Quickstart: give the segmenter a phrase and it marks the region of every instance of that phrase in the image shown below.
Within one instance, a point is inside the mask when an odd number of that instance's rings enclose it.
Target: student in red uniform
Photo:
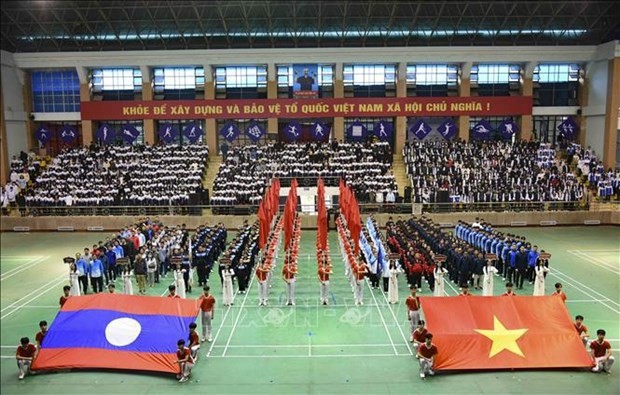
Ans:
[[[578,315],[575,317],[575,321],[574,325],[576,330],[582,341],[585,347],[586,346],[589,338],[588,330],[586,326],[583,323],[584,316]]]
[[[368,266],[360,260],[356,264],[352,265],[352,269],[354,274],[355,281],[354,296],[355,294],[356,305],[363,305],[363,295],[364,283],[365,277],[368,272]]]
[[[426,340],[426,335],[428,332],[426,328],[425,327],[425,321],[421,320],[420,320],[416,329],[413,333],[413,337],[412,335],[414,349],[416,352],[420,345],[422,345]]]
[[[200,339],[196,329],[198,325],[194,322],[189,325],[188,346],[190,349],[195,364],[198,359],[198,351],[200,348]]]
[[[169,293],[168,293],[167,297],[170,298],[179,298],[181,297],[177,294],[176,293],[176,286],[174,285],[169,285],[168,288]]]
[[[63,288],[63,295],[60,297],[59,302],[60,307],[61,309],[70,296],[70,293],[71,287],[67,285],[66,284]]]
[[[320,298],[323,305],[327,305],[329,296],[329,278],[332,273],[332,265],[326,261],[319,264],[318,271],[318,277],[320,284]]]
[[[459,296],[472,296],[474,295],[469,292],[469,287],[467,283],[465,283],[461,285],[461,290],[462,288],[461,294],[460,292]]]
[[[262,262],[264,263],[259,264],[256,271],[256,275],[259,282],[259,306],[263,306],[267,305],[268,299],[268,282],[270,267],[266,262]],[[271,256],[266,259],[271,259]]]
[[[419,360],[420,370],[420,378],[424,379],[427,373],[431,376],[435,374],[432,368],[433,367],[434,359],[435,355],[437,355],[438,351],[437,347],[431,342],[433,337],[431,333],[427,333],[425,337],[425,342],[418,347],[416,356]]]
[[[512,282],[508,282],[507,284],[506,282],[506,292],[501,296],[516,296],[516,295],[513,291],[513,284]]]
[[[408,318],[410,325],[410,341],[413,342],[413,334],[420,319],[420,303],[419,298],[416,294],[416,286],[411,284],[410,288],[411,294],[407,297],[406,301],[406,305],[408,308]]]
[[[610,374],[615,360],[612,354],[611,344],[605,340],[606,331],[600,328],[597,332],[597,339],[590,343],[591,355],[595,366],[592,368],[592,372],[599,373],[601,370]]]
[[[35,358],[41,348],[44,338],[47,332],[47,328],[48,324],[47,321],[43,320],[39,322],[40,331],[37,333],[35,337],[37,349],[35,356]]]
[[[194,360],[192,356],[191,350],[187,347],[185,347],[185,340],[179,339],[177,343],[178,348],[177,353],[177,362],[179,366],[180,372],[176,377],[179,379],[179,382],[183,382],[188,381],[192,369],[194,365]]]
[[[553,296],[557,296],[560,297],[563,302],[566,303],[567,297],[565,293],[563,292],[562,288],[562,284],[558,282],[558,283],[555,284],[555,292],[552,293]]]
[[[29,337],[22,337],[20,340],[20,344],[17,348],[16,353],[16,358],[19,371],[18,377],[20,381],[25,377],[26,373],[32,373],[30,370],[30,366],[35,356],[36,352],[36,346],[30,343]]]
[[[203,286],[203,295],[199,296],[198,303],[201,310],[202,336],[202,342],[206,341],[211,342],[212,340],[212,321],[214,317],[214,308],[216,301],[214,297],[209,292],[211,287],[207,286]]]

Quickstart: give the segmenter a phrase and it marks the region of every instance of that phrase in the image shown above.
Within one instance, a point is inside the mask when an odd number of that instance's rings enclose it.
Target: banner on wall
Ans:
[[[284,133],[286,140],[290,142],[294,142],[298,140],[301,136],[302,132],[302,128],[300,123],[297,121],[292,121],[288,123],[288,124],[285,128]]]
[[[227,123],[220,129],[219,134],[221,136],[225,139],[230,143],[231,143],[240,135],[240,131],[239,129],[235,124],[231,123]]]
[[[393,126],[392,122],[388,122],[384,120],[379,120],[374,126],[374,133],[376,137],[383,141],[392,141],[393,130]]]
[[[293,92],[295,98],[315,99],[318,98],[318,64],[295,64],[292,66],[293,72]]]
[[[449,140],[456,136],[458,132],[458,127],[452,119],[447,119],[442,122],[442,123],[438,128],[439,133],[447,140]]]
[[[506,97],[418,97],[396,98],[364,98],[314,99],[300,100],[290,99],[222,100],[152,101],[117,101],[81,102],[81,120],[131,120],[154,119],[166,120],[173,119],[251,119],[276,117],[297,119],[335,117],[380,117],[389,118],[397,116],[456,116],[460,115],[481,116],[511,116],[532,114],[532,96],[508,96]]]
[[[120,132],[123,139],[124,140],[130,144],[134,142],[139,137],[140,133],[135,126],[134,126],[130,124],[127,124],[123,125]]]
[[[35,135],[36,139],[43,145],[47,144],[50,140],[52,136],[51,130],[46,126],[48,125],[42,125],[36,130]]]
[[[160,140],[168,144],[172,142],[178,136],[178,132],[174,126],[170,123],[165,123],[160,126],[160,127],[158,132]]]
[[[569,117],[561,123],[557,128],[559,132],[564,138],[569,139],[573,139],[579,130],[579,125],[574,121],[572,117]]]
[[[513,135],[515,135],[518,131],[518,125],[511,119],[506,119],[499,125],[498,130],[501,134],[503,139],[511,139]]]
[[[113,142],[115,138],[115,132],[113,128],[109,125],[105,123],[101,125],[97,131],[96,135],[97,139],[98,140],[105,144],[109,144]]]
[[[77,138],[78,133],[76,128],[74,126],[68,125],[64,125],[61,130],[60,132],[60,136],[62,140],[66,143],[73,143]]]
[[[264,127],[257,122],[253,120],[248,126],[245,131],[245,133],[250,139],[253,143],[257,143],[260,139],[265,133],[265,131]]]
[[[472,128],[473,138],[480,140],[489,140],[491,137],[492,127],[490,123],[486,120],[482,119]]]
[[[432,130],[432,128],[425,120],[421,119],[420,119],[410,127],[410,131],[420,140],[422,140],[428,136]]]
[[[188,124],[187,124],[183,131],[183,135],[191,142],[189,143],[196,143],[200,138],[203,134],[203,131],[199,124],[193,122]]]
[[[367,134],[367,128],[359,121],[354,121],[347,129],[347,141],[365,141]]]

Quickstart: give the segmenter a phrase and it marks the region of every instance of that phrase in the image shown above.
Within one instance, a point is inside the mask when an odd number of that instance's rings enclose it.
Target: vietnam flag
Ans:
[[[46,335],[39,353],[32,366],[33,370],[54,370],[72,368],[98,368],[155,371],[171,373],[178,373],[178,366],[176,362],[177,341],[181,339],[188,340],[189,324],[195,321],[199,309],[195,300],[160,297],[137,296],[118,294],[101,293],[95,295],[75,296],[68,299],[52,323]]]
[[[433,334],[433,343],[439,348],[435,361],[435,369],[442,370],[517,369],[552,368],[579,368],[592,366],[592,362],[580,338],[575,330],[567,310],[560,298],[550,296],[482,297],[474,296],[470,297],[457,296],[444,298],[428,297],[421,297],[421,303],[426,319],[428,331]]]

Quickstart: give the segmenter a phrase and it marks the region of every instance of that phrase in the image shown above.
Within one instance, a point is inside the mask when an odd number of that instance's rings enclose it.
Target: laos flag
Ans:
[[[195,321],[199,308],[194,300],[162,297],[153,297],[100,293],[102,294],[72,297],[68,299],[52,323],[46,335],[39,353],[32,366],[32,370],[52,370],[78,368],[96,368],[151,371],[178,373],[179,368],[176,362],[177,340],[182,339],[187,341],[190,323]]]

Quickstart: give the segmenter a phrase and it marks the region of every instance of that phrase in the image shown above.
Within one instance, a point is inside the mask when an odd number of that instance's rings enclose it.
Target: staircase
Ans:
[[[393,155],[392,169],[398,188],[399,196],[404,197],[404,191],[405,187],[410,186],[410,182],[408,176],[406,172],[406,167],[403,158],[401,154]]]
[[[219,170],[220,166],[222,162],[222,156],[209,156],[208,160],[208,164],[203,177],[203,188],[208,188],[211,196],[213,192],[213,184]]]

